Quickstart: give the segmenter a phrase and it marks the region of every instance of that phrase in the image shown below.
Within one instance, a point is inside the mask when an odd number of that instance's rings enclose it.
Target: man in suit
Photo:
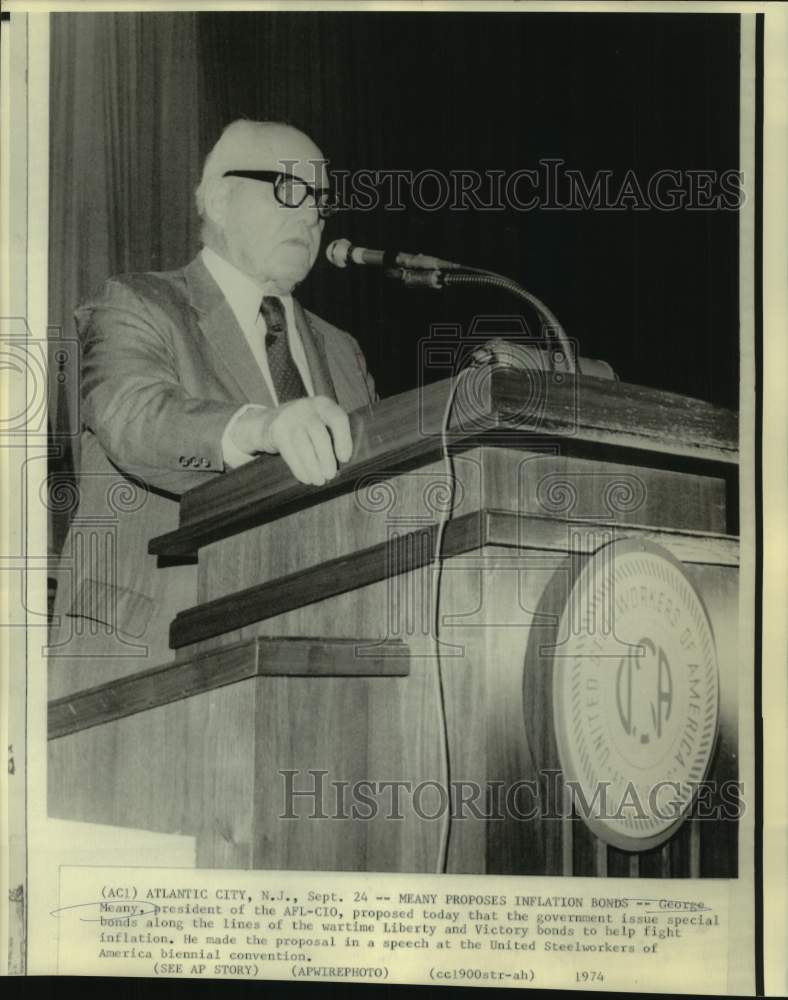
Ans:
[[[50,653],[50,698],[169,660],[167,629],[176,612],[196,602],[195,566],[158,567],[146,550],[150,538],[176,528],[180,494],[261,454],[280,454],[298,480],[319,486],[334,476],[353,451],[347,413],[374,400],[375,390],[356,340],[301,308],[291,294],[314,265],[330,204],[324,156],[308,136],[284,124],[238,121],[228,126],[207,158],[196,194],[204,248],[188,266],[172,272],[123,275],[108,281],[102,293],[76,310],[82,350],[82,434],[78,508],[62,556]]]

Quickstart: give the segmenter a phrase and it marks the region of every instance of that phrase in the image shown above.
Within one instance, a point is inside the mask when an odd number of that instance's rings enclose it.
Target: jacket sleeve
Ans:
[[[180,382],[173,344],[168,332],[173,320],[122,282],[114,278],[107,283],[102,296],[77,310],[76,317],[82,348],[82,423],[96,435],[109,459],[123,471],[162,491],[178,495],[223,471],[224,465],[221,443],[224,429],[238,408],[238,403],[195,398],[187,393]]]

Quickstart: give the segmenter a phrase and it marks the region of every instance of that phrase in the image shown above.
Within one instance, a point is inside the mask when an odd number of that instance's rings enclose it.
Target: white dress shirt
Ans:
[[[202,260],[211,275],[217,283],[228,302],[246,339],[275,405],[279,404],[271,376],[265,347],[266,323],[260,311],[263,294],[257,284],[249,277],[208,247],[204,247],[201,253]],[[296,323],[292,296],[278,296],[282,303],[287,323],[289,348],[294,361],[309,396],[314,396],[314,388],[303,345]],[[258,404],[247,404],[239,408],[228,423],[222,438],[222,448],[225,464],[232,468],[246,463],[256,456],[241,451],[230,441],[230,433],[233,425],[240,415],[251,408],[266,409]]]

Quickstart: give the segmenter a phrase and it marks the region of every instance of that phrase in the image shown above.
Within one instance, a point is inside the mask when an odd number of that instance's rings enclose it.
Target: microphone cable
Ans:
[[[458,392],[465,377],[476,367],[472,365],[459,371],[449,393],[441,425],[441,448],[444,467],[450,485],[449,502],[442,507],[436,532],[432,565],[434,576],[432,590],[433,612],[433,639],[437,669],[439,724],[443,734],[442,746],[446,777],[447,808],[440,836],[437,866],[437,873],[447,873],[452,829],[452,785],[451,752],[446,705],[446,690],[441,653],[440,630],[440,595],[444,561],[443,552],[446,530],[453,516],[457,492],[457,482],[454,459],[449,446],[449,432],[452,413]]]

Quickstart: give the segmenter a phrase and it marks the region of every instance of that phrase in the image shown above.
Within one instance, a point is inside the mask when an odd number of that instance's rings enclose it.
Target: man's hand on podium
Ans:
[[[251,408],[238,416],[231,429],[230,434],[233,444],[244,453],[266,452],[280,454],[296,478],[303,483],[319,486],[335,477],[338,471],[338,463],[347,462],[352,455],[352,441],[348,416],[334,401],[324,396],[300,398],[271,409]]]

